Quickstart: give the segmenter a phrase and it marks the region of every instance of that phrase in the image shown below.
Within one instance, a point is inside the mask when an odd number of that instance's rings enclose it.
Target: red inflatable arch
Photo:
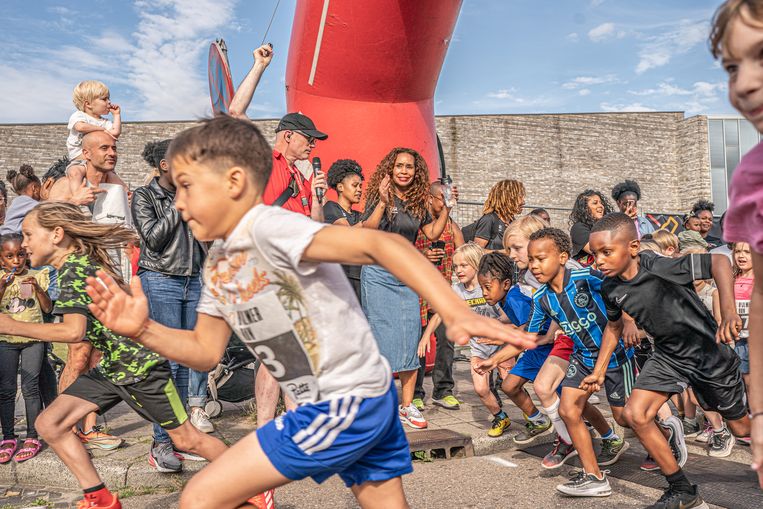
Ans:
[[[353,158],[360,163],[368,179],[384,155],[394,146],[406,146],[419,151],[427,161],[432,179],[439,177],[440,167],[434,123],[434,91],[461,6],[461,0],[300,0],[296,6],[286,72],[287,111],[300,111],[313,119],[319,129],[329,134],[328,140],[319,143],[313,154],[322,158],[324,172],[336,159]]]

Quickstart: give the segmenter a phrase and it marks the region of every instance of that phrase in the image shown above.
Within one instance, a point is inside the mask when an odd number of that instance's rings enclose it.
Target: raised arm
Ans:
[[[272,46],[268,43],[258,48],[253,51],[254,62],[252,67],[236,91],[229,107],[229,114],[234,117],[242,119],[248,119],[246,113],[262,75],[272,60],[274,54]]]

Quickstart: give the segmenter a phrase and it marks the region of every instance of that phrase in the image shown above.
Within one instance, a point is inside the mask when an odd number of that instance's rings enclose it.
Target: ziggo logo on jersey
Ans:
[[[587,315],[571,322],[565,321],[558,322],[560,326],[564,331],[568,335],[579,332],[588,328],[592,324],[596,323],[597,315],[590,311]]]

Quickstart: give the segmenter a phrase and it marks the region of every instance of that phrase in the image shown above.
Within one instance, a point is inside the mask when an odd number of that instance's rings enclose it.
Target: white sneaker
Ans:
[[[591,394],[588,399],[588,402],[591,404],[595,405],[600,403],[600,398],[595,394]]]
[[[606,476],[606,472],[602,472],[602,479],[597,478],[594,474],[590,474],[580,471],[572,477],[570,481],[566,483],[557,485],[556,488],[559,492],[572,497],[605,497],[611,495],[611,487]]]
[[[191,407],[191,413],[190,418],[191,424],[199,430],[205,433],[210,433],[214,432],[214,427],[204,409],[200,407]]]
[[[708,443],[709,439],[713,432],[712,426],[709,423],[704,429],[704,430],[697,435],[695,439],[695,441],[703,443]]]
[[[399,406],[399,417],[402,422],[416,429],[424,429],[429,425],[419,410],[412,404],[407,407]]]

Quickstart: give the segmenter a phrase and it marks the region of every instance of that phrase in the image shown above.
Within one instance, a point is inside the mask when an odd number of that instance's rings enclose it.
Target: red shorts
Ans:
[[[569,362],[570,357],[573,351],[573,341],[568,335],[560,334],[556,339],[554,343],[553,347],[549,354],[551,356],[555,356]]]

